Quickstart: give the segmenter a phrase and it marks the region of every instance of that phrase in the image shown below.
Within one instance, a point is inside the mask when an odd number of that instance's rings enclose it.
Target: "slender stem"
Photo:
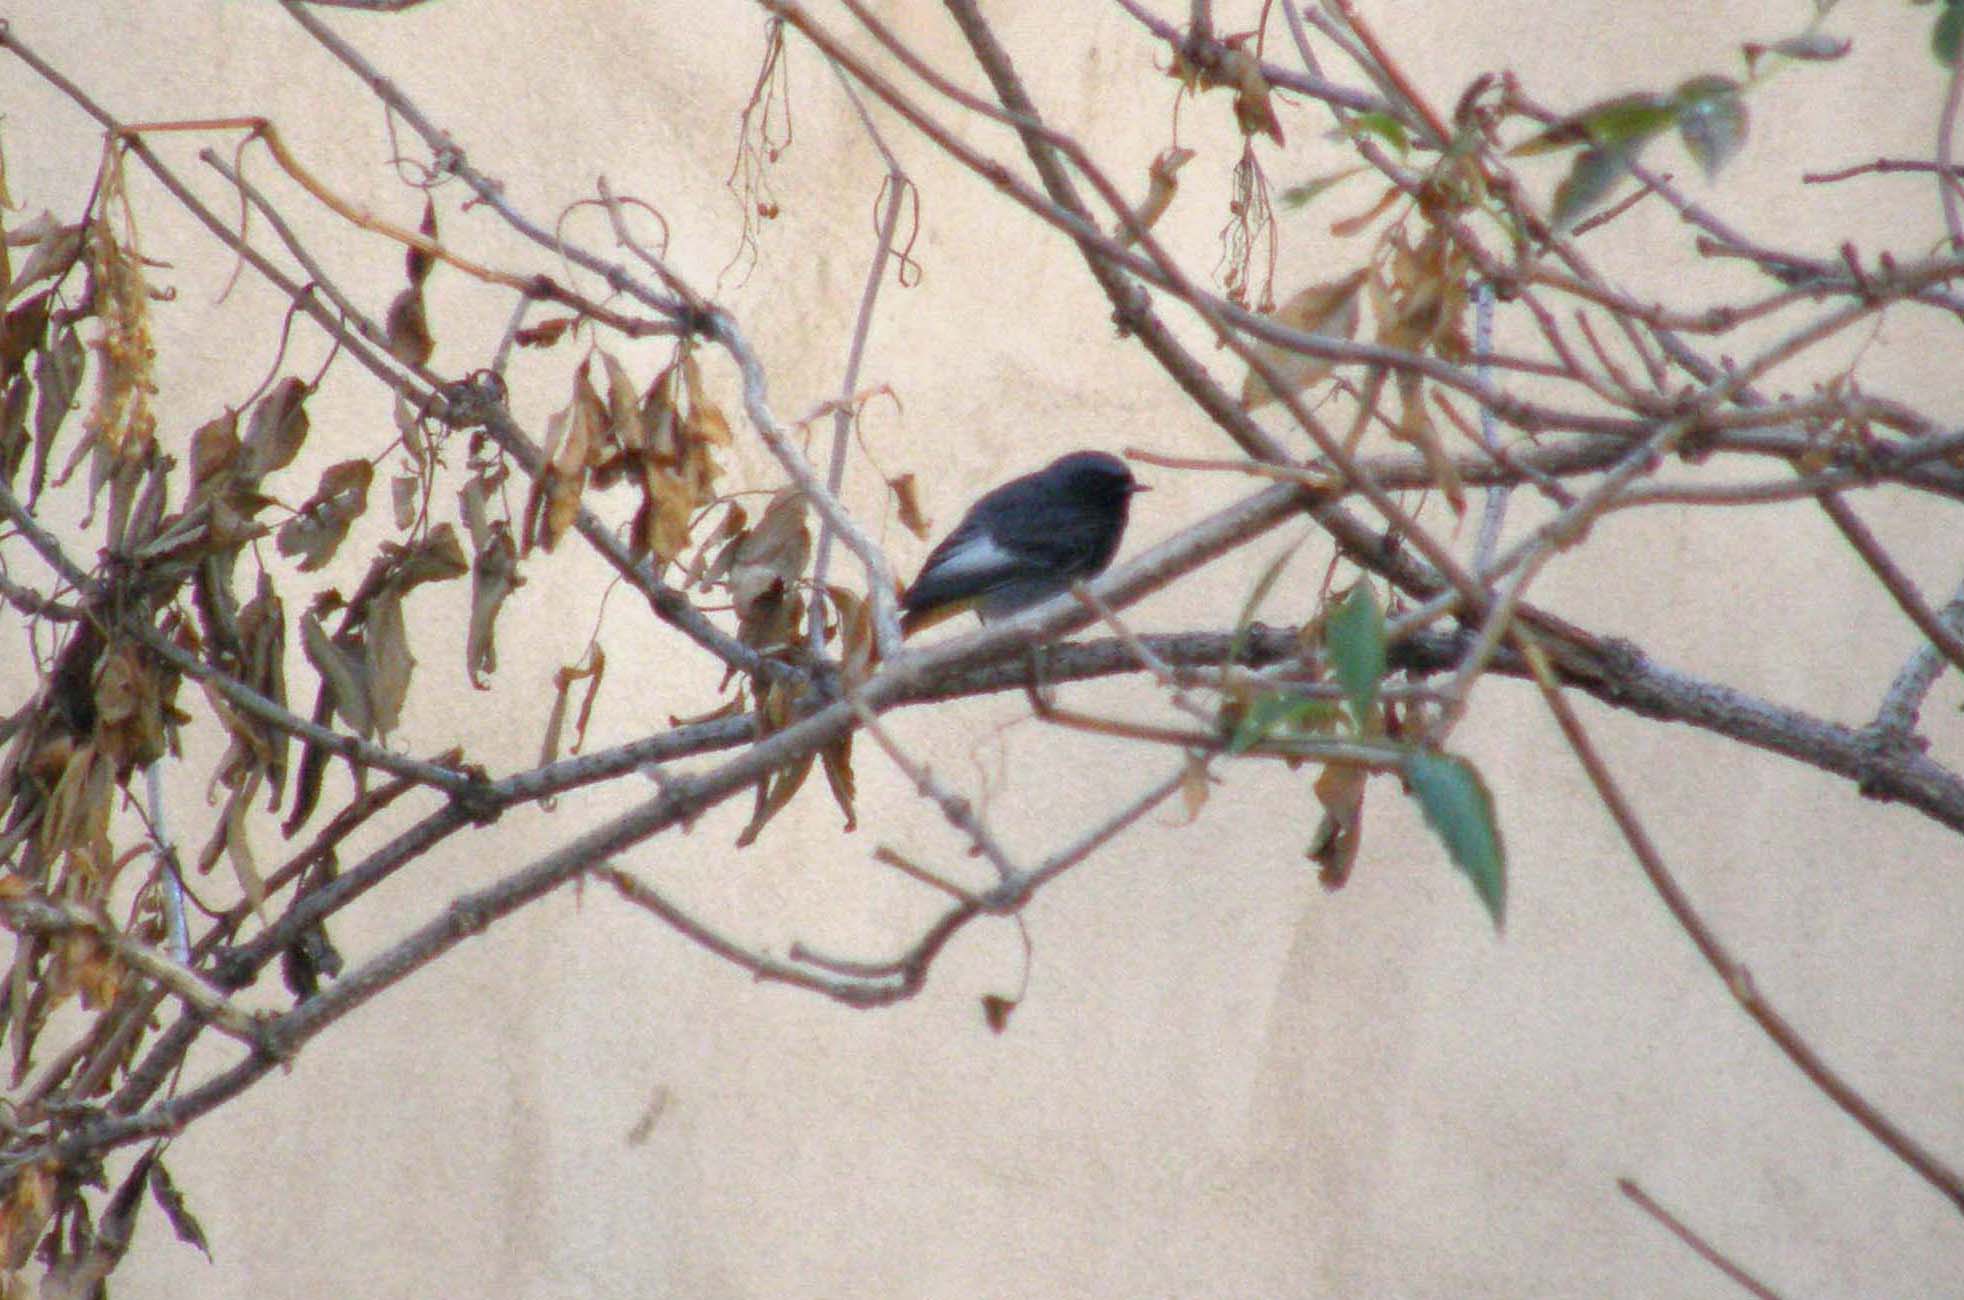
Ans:
[[[1884,737],[1905,737],[1914,729],[1922,702],[1942,673],[1947,660],[1935,642],[1926,640],[1911,654],[1890,684],[1870,729]],[[1957,632],[1964,632],[1964,582],[1957,589],[1938,617],[1945,626]]]
[[[1759,1300],[1783,1300],[1780,1296],[1712,1246],[1648,1195],[1634,1180],[1626,1177],[1618,1180],[1618,1189],[1635,1205],[1663,1226],[1700,1257]]]
[[[876,247],[869,266],[853,328],[833,422],[833,440],[827,474],[827,489],[837,498],[843,491],[854,414],[852,409],[874,311],[911,181],[897,164],[844,71],[832,66],[868,133],[887,160],[886,199],[876,233]],[[815,593],[823,593],[835,533],[829,519],[822,523],[814,552],[812,585]],[[810,605],[808,639],[814,656],[821,651],[824,620],[823,600],[815,598]]]
[[[1960,101],[1964,101],[1964,57],[1952,60],[1944,104],[1941,110],[1938,126],[1934,175],[1952,251],[1964,251],[1964,217],[1960,216],[1957,188],[1958,183],[1953,173],[1954,143]]]
[[[1759,991],[1746,967],[1733,958],[1681,888],[1537,651],[1530,646],[1528,653],[1541,694],[1564,736],[1651,885],[1678,924],[1739,1005],[1812,1084],[1891,1153],[1964,1212],[1964,1178],[1899,1127],[1833,1070]]]
[[[1492,559],[1503,529],[1511,488],[1504,484],[1487,488],[1474,554],[1475,571],[1486,569]],[[1494,296],[1492,285],[1483,280],[1475,289],[1476,337],[1474,347],[1481,358],[1476,367],[1476,373],[1482,382],[1490,382],[1491,365],[1485,360],[1491,348]],[[1499,439],[1494,427],[1494,417],[1490,407],[1483,405],[1479,409],[1479,431],[1482,444],[1491,452],[1499,450]]]
[[[1826,492],[1817,497],[1820,506],[1909,619],[1937,650],[1955,667],[1964,670],[1964,637],[1950,627],[1929,605],[1910,578],[1901,569],[1863,522],[1836,493]]]
[[[190,960],[190,947],[185,911],[184,890],[176,847],[169,834],[161,779],[163,759],[147,765],[144,773],[150,825],[162,873],[161,883],[170,955],[178,962],[188,964]]]

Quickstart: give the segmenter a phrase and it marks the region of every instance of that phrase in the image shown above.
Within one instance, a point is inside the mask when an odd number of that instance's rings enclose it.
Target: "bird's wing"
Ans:
[[[973,598],[997,586],[1027,574],[1031,561],[1024,554],[1001,547],[971,516],[932,550],[918,577],[902,598],[904,609],[926,609],[949,602]]]

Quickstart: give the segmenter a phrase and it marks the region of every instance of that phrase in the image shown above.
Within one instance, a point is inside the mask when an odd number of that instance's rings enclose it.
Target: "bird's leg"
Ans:
[[[1047,720],[1054,714],[1054,690],[1046,683],[1047,659],[1047,646],[1038,644],[1026,647],[1026,656],[1029,675],[1025,688],[1027,697],[1036,716]]]

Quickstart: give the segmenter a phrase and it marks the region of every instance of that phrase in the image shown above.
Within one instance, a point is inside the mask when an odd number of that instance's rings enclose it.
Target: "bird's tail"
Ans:
[[[900,620],[900,628],[903,638],[907,638],[919,632],[973,609],[978,604],[974,598],[963,600],[957,600],[905,610]]]

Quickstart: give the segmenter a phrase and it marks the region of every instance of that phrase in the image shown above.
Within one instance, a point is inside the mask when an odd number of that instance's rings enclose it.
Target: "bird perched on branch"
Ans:
[[[933,549],[914,582],[901,597],[902,631],[907,635],[973,608],[984,621],[1012,615],[1068,590],[1073,581],[1096,575],[1109,565],[1122,539],[1133,494],[1145,490],[1122,461],[1103,452],[1081,451],[1064,456],[1038,471],[1009,481],[980,497],[953,531]]]

